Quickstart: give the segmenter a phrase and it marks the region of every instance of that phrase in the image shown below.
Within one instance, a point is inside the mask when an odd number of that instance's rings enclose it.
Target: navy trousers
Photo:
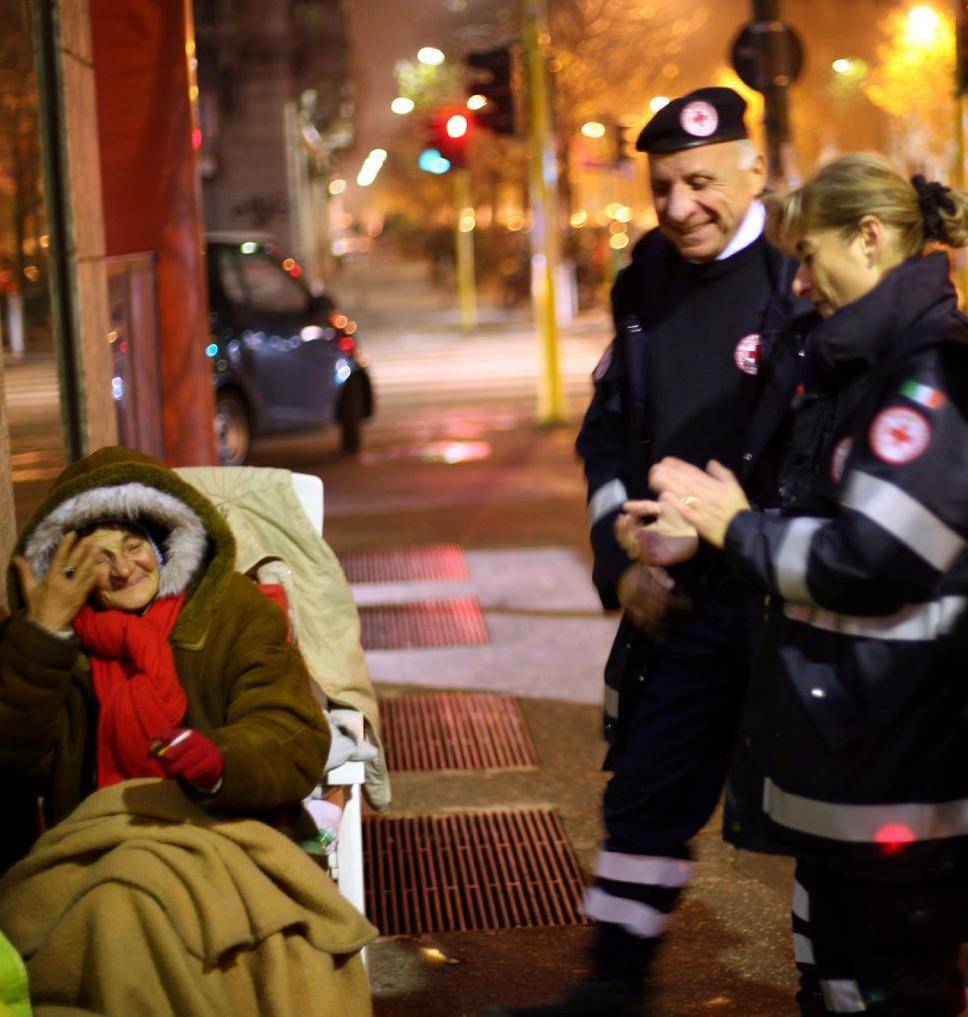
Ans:
[[[627,676],[621,696],[619,735],[604,764],[612,773],[604,795],[603,808],[607,839],[585,899],[585,912],[598,923],[598,939],[592,955],[599,977],[631,977],[644,966],[692,870],[688,843],[713,814],[725,781],[750,669],[752,644],[750,603],[741,595],[725,597],[691,592],[694,612],[643,651],[638,672]]]
[[[619,739],[605,764],[613,773],[605,792],[604,811],[608,851],[681,856],[686,844],[709,820],[724,785],[750,669],[751,654],[750,607],[745,600],[721,600],[693,595],[694,612],[661,640],[651,644],[645,652],[645,666],[623,690],[623,721]]]

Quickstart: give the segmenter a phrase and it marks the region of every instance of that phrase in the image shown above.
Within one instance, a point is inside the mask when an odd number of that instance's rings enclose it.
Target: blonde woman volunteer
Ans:
[[[631,506],[639,513],[661,509],[660,529],[681,516],[769,598],[769,617],[744,718],[726,818],[726,836],[740,846],[795,855],[805,876],[795,895],[798,961],[816,964],[827,1012],[927,1016],[960,1014],[966,999],[957,960],[968,914],[968,614],[968,321],[958,312],[945,253],[922,253],[930,242],[962,247],[968,240],[968,198],[922,178],[909,182],[878,156],[847,156],[820,169],[803,187],[773,204],[770,229],[802,259],[794,287],[813,300],[821,320],[809,339],[804,407],[821,397],[838,407],[831,430],[793,448],[786,506],[777,516],[752,510],[730,472],[714,462],[704,471],[670,458],[654,467],[649,480],[662,501]]]

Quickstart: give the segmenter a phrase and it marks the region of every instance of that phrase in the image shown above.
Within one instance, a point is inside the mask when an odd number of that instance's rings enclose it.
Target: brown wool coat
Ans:
[[[15,551],[21,553],[32,532],[79,496],[96,489],[136,483],[171,496],[190,508],[205,527],[205,549],[187,584],[187,599],[171,638],[179,677],[189,701],[186,723],[210,736],[225,756],[225,773],[220,793],[202,803],[212,813],[267,817],[296,805],[320,779],[329,747],[329,728],[311,693],[307,669],[299,651],[286,642],[286,621],[282,612],[263,596],[251,580],[234,571],[234,543],[226,525],[206,499],[159,462],[129,449],[103,449],[68,468],[25,528]],[[47,824],[59,822],[94,790],[97,712],[89,665],[75,641],[59,639],[25,619],[17,585],[11,577],[9,591],[13,615],[0,622],[0,805],[12,819],[10,834],[0,856],[3,867],[22,854],[36,835],[36,810],[23,791],[42,797]]]

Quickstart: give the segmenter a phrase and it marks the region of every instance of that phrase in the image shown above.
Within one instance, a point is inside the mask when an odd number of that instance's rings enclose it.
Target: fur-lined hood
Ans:
[[[24,555],[39,578],[46,574],[58,543],[69,531],[106,517],[137,523],[163,535],[158,543],[164,560],[160,572],[159,595],[189,594],[171,639],[175,644],[189,647],[202,645],[212,607],[220,597],[235,566],[235,544],[231,532],[211,502],[161,462],[140,452],[122,447],[106,447],[69,466],[56,481],[50,493],[28,522],[16,543],[15,553]],[[18,584],[12,570],[8,575],[8,601],[15,610],[23,606]]]

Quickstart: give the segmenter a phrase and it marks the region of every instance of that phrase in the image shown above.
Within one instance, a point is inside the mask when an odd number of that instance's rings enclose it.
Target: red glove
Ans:
[[[176,728],[167,733],[165,738],[152,741],[151,752],[159,762],[167,777],[181,779],[199,790],[212,793],[220,783],[224,770],[224,759],[221,752],[208,737],[194,729]]]

